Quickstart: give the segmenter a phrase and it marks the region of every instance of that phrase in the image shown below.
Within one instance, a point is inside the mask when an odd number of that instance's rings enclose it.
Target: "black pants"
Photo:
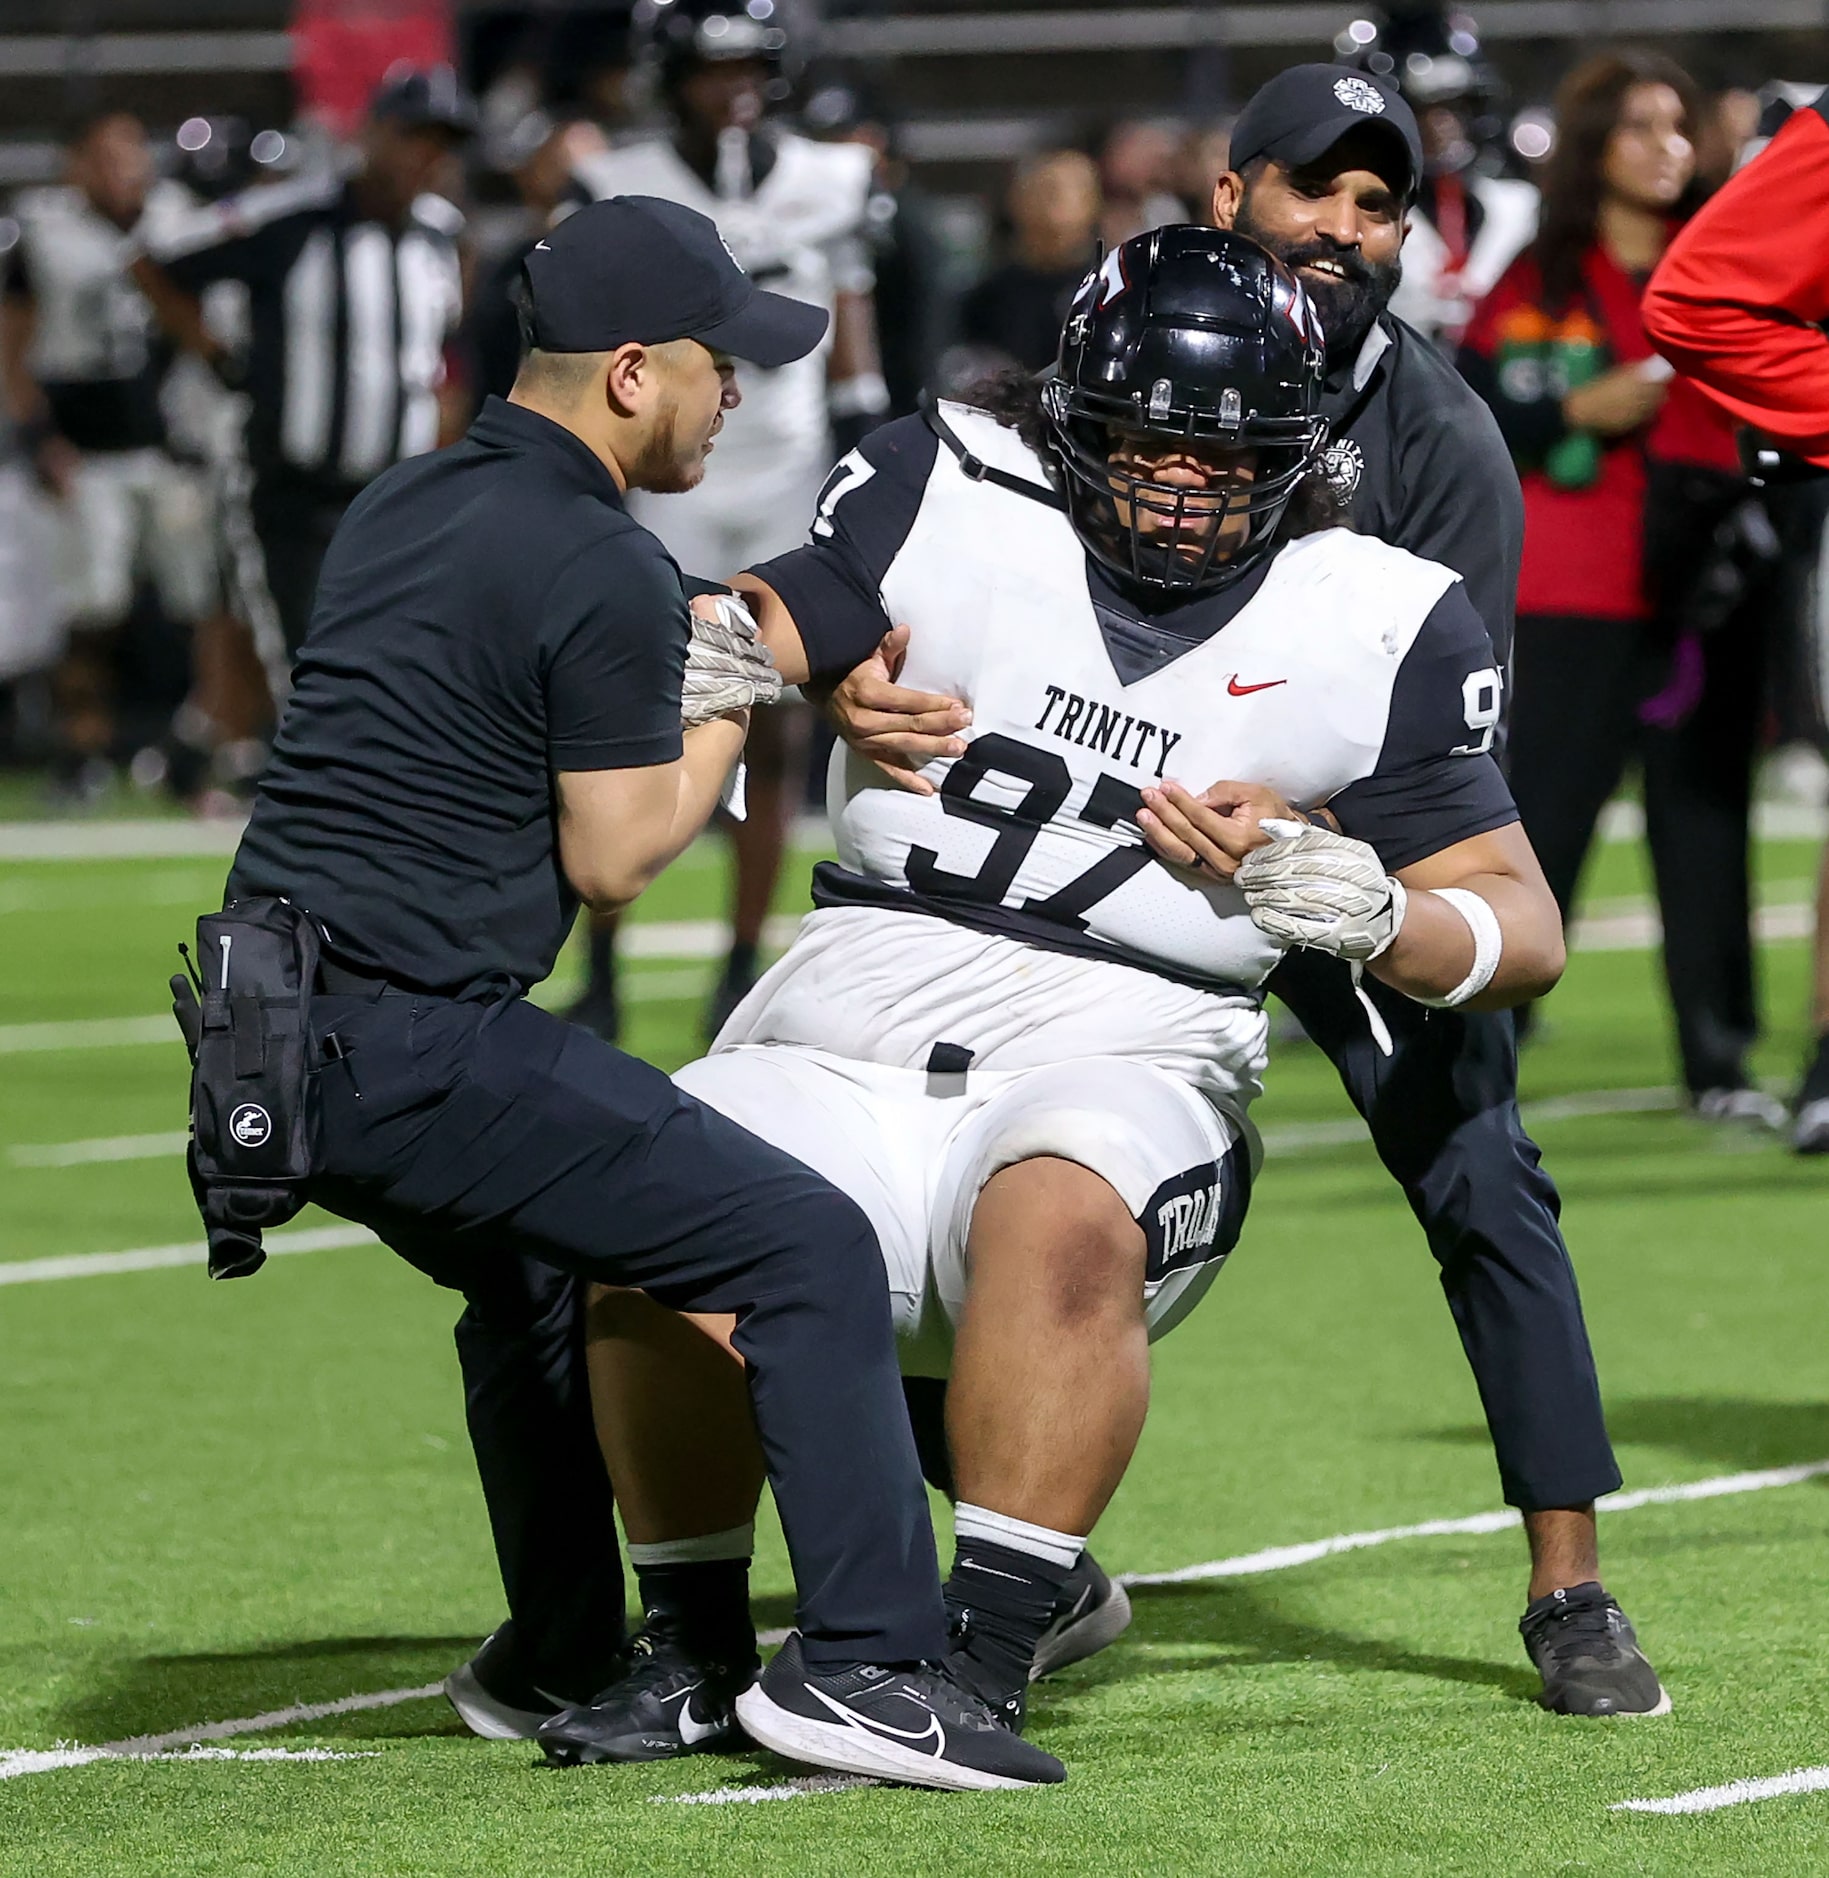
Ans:
[[[1616,621],[1533,616],[1520,619],[1516,641],[1508,768],[1518,810],[1566,921],[1599,816],[1635,755],[1642,761],[1647,833],[1664,933],[1663,959],[1685,1084],[1692,1093],[1745,1082],[1745,1058],[1758,1032],[1750,915],[1749,818],[1764,672],[1760,635],[1743,620],[1702,636],[1699,696],[1673,729],[1642,725],[1639,706],[1669,678],[1669,659],[1649,629]]]
[[[247,577],[262,582],[266,607],[276,619],[283,638],[286,661],[295,658],[309,627],[321,569],[330,541],[356,491],[329,490],[276,478],[256,480],[249,503],[249,514],[258,548],[258,564]],[[263,612],[261,595],[243,594],[238,597],[244,614]]]
[[[318,1070],[318,1202],[375,1230],[421,1270],[476,1297],[517,1253],[582,1279],[639,1287],[670,1308],[738,1314],[735,1344],[750,1366],[752,1398],[799,1593],[801,1624],[813,1662],[910,1661],[944,1654],[945,1632],[931,1526],[901,1396],[881,1254],[861,1211],[810,1171],[677,1090],[665,1075],[523,1001],[459,1002],[388,993],[376,998],[321,996],[313,1010],[316,1036],[334,1031],[348,1056]],[[559,1413],[536,1384],[530,1343],[486,1396],[488,1443],[538,1446],[538,1427]],[[574,1442],[573,1465],[602,1469]],[[508,1557],[521,1557],[527,1535],[515,1533]],[[533,1412],[497,1413],[504,1401]]]
[[[1367,977],[1364,983],[1390,1030],[1394,1054],[1384,1057],[1353,994],[1349,968],[1322,953],[1295,951],[1278,967],[1269,984],[1334,1063],[1388,1170],[1403,1189],[1440,1267],[1441,1283],[1481,1396],[1506,1500],[1526,1511],[1580,1505],[1620,1486],[1574,1274],[1559,1228],[1560,1199],[1518,1114],[1516,1053],[1510,1014],[1431,1011]]]

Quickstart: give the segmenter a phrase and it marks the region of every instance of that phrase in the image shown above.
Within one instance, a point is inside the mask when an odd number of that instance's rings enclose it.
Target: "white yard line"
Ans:
[[[1787,1796],[1829,1790],[1829,1765],[1797,1769],[1779,1776],[1741,1779],[1722,1785],[1696,1789],[1664,1798],[1631,1799],[1614,1803],[1609,1810],[1671,1815],[1711,1812],[1722,1808]]]
[[[16,1144],[7,1150],[8,1163],[17,1167],[46,1168],[163,1158],[184,1153],[188,1138],[185,1131],[93,1138],[57,1143]]]
[[[239,1750],[198,1747],[183,1753],[157,1753],[132,1757],[149,1760],[194,1763],[203,1761],[300,1762],[344,1761],[379,1757],[377,1751],[351,1751],[269,1748]],[[40,1751],[24,1750],[0,1751],[0,1779],[90,1764],[98,1760],[123,1757],[107,1749],[74,1747]]]
[[[1669,1086],[1591,1091],[1527,1101],[1522,1106],[1531,1126],[1622,1113],[1654,1113],[1678,1110],[1683,1105],[1679,1092]],[[1365,1123],[1356,1116],[1323,1122],[1295,1123],[1263,1131],[1262,1138],[1267,1152],[1286,1152],[1360,1142],[1369,1138]]]
[[[831,1774],[814,1776],[766,1786],[736,1787],[729,1786],[696,1793],[650,1796],[650,1803],[694,1805],[749,1804],[796,1799],[883,1784],[869,1777]]]
[[[47,1771],[97,1758],[150,1758],[198,1743],[275,1730],[318,1719],[438,1696],[442,1683],[357,1695],[328,1702],[297,1705],[244,1718],[197,1724],[160,1734],[133,1737],[91,1748],[69,1743],[52,1750],[0,1750],[0,1778]],[[1338,1553],[1413,1538],[1493,1533],[1519,1524],[1519,1514],[1511,1508],[1471,1516],[1342,1535],[1153,1574],[1123,1574],[1118,1581],[1128,1586],[1163,1585],[1287,1570]],[[1829,1459],[1782,1468],[1746,1472],[1610,1496],[1598,1503],[1602,1510],[1615,1512],[1743,1494],[1796,1485],[1829,1474]],[[657,1797],[684,1803],[725,1803],[731,1795],[743,1800],[805,1797],[857,1782],[816,1777],[771,1788],[717,1789],[708,1794]],[[763,1633],[759,1641],[768,1646],[785,1640],[786,1630]],[[1631,1803],[1659,1810],[1675,1810],[1670,1802]]]
[[[112,1252],[82,1253],[0,1263],[0,1286],[14,1285],[191,1266],[201,1275],[205,1269],[206,1247],[200,1242],[192,1240]],[[294,1255],[375,1243],[374,1234],[351,1223],[325,1227],[273,1230],[262,1235],[268,1256]]]
[[[159,1015],[28,1023],[0,1026],[0,1055],[162,1043],[181,1048],[181,1042],[174,1019],[168,1014]]]

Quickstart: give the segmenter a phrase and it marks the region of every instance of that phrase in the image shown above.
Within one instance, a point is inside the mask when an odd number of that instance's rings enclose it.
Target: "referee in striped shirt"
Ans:
[[[250,477],[246,519],[260,552],[236,557],[240,605],[270,672],[283,674],[306,634],[324,552],[344,511],[364,486],[389,465],[448,441],[462,425],[446,418],[445,348],[460,315],[459,212],[438,193],[458,148],[474,127],[474,108],[448,66],[407,73],[377,93],[364,130],[361,165],[351,174],[326,174],[252,190],[211,205],[152,245],[134,266],[135,277],[173,336],[249,393],[246,447]],[[233,358],[203,324],[198,295],[218,281],[240,282],[249,295],[246,352]]]

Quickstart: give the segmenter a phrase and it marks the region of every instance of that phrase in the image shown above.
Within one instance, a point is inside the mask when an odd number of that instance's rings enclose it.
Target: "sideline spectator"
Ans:
[[[158,342],[150,310],[129,276],[133,234],[155,197],[178,188],[158,181],[144,126],[131,113],[108,112],[81,125],[68,142],[66,184],[25,193],[18,204],[18,238],[4,258],[4,307],[0,311],[0,374],[4,399],[27,459],[56,506],[59,606],[69,639],[54,680],[62,791],[81,801],[105,790],[119,734],[117,689],[122,635],[142,580],[150,576],[168,621],[186,631],[214,605],[214,558],[202,478],[172,461],[159,390],[171,356]]]
[[[1078,152],[1061,150],[1030,158],[1017,168],[1006,203],[1012,228],[1011,259],[968,293],[962,306],[961,331],[965,345],[998,355],[984,363],[1001,364],[1010,359],[1033,372],[1053,362],[1069,304],[1095,253],[1101,202],[1098,173],[1091,159]]]
[[[1643,762],[1648,832],[1664,926],[1664,957],[1686,1087],[1701,1116],[1776,1125],[1783,1110],[1750,1084],[1745,1060],[1756,1031],[1746,846],[1751,767],[1763,677],[1757,637],[1720,630],[1702,636],[1690,604],[1726,562],[1717,540],[1746,496],[1729,427],[1702,394],[1653,354],[1639,317],[1644,283],[1664,251],[1694,179],[1695,90],[1684,72],[1659,56],[1603,54],[1574,70],[1557,95],[1558,142],[1546,172],[1541,233],[1476,312],[1462,355],[1464,371],[1493,408],[1521,471],[1526,508],[1510,742],[1511,779],[1521,816],[1567,919],[1599,815],[1635,750]]]
[[[1183,132],[1174,124],[1149,120],[1123,120],[1111,126],[1100,143],[1097,178],[1102,197],[1100,235],[1109,249],[1139,233],[1188,219],[1189,208],[1177,192]]]
[[[1791,116],[1762,155],[1730,181],[1673,243],[1652,280],[1643,305],[1647,333],[1721,406],[1817,469],[1829,470],[1829,207],[1829,100],[1829,93]],[[1781,537],[1791,536],[1793,591],[1789,622],[1806,636],[1819,729],[1821,721],[1822,556],[1822,483],[1774,491]],[[1799,1153],[1829,1153],[1829,853],[1827,847],[1819,874],[1812,1014],[1815,1040],[1797,1100],[1792,1140]],[[1812,577],[1797,581],[1799,548],[1817,544]]]

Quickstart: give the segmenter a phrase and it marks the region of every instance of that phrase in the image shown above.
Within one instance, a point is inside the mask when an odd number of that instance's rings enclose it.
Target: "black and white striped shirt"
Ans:
[[[261,187],[208,206],[151,247],[151,254],[178,285],[192,292],[224,279],[242,281],[249,291],[249,453],[257,478],[308,483],[328,493],[354,491],[395,462],[431,449],[437,441],[445,346],[461,311],[461,277],[455,239],[462,217],[439,197],[422,198],[403,225],[393,226],[364,215],[352,184],[332,176]]]

